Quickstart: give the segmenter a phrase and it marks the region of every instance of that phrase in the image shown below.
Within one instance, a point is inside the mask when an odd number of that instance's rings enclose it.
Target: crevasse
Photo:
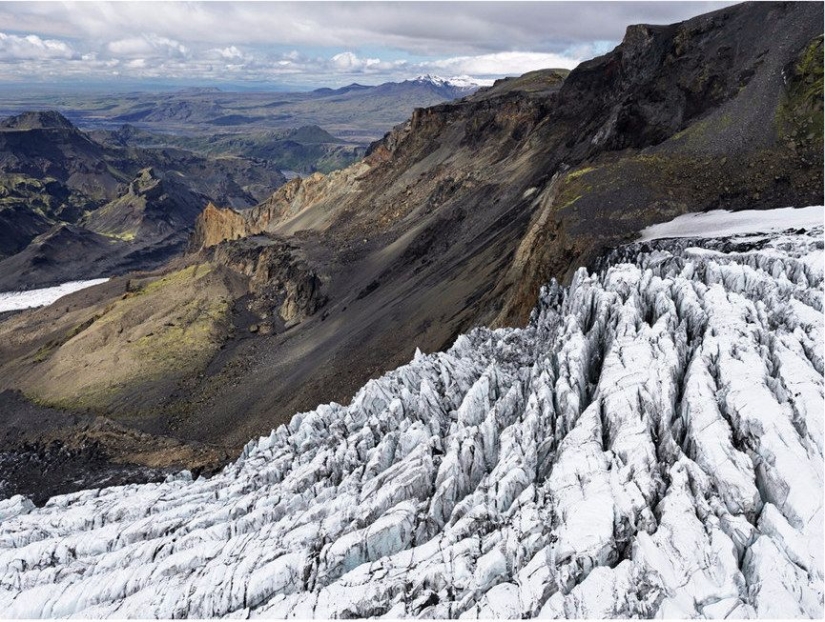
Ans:
[[[413,617],[823,617],[823,229],[810,230],[714,240],[657,241],[620,248],[595,275],[580,269],[569,288],[547,285],[526,329],[472,330],[447,352],[425,355],[363,387],[348,406],[325,404],[248,445],[239,460],[211,479],[175,478],[164,483],[107,488],[56,497],[40,510],[20,496],[0,503],[0,613],[10,617]]]

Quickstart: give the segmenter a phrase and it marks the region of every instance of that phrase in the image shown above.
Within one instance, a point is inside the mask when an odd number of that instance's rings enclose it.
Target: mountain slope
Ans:
[[[553,277],[569,280],[578,265],[587,264],[646,225],[687,212],[719,208],[768,207],[822,202],[822,134],[803,141],[791,140],[782,116],[793,103],[793,85],[784,83],[783,72],[818,43],[823,10],[819,4],[744,4],[668,27],[630,27],[624,42],[611,53],[580,66],[563,79],[552,71],[514,88],[507,81],[461,101],[420,110],[373,148],[365,161],[330,176],[291,181],[262,204],[242,215],[246,229],[239,228],[237,215],[211,222],[232,222],[232,236],[265,234],[289,239],[301,249],[323,282],[328,301],[321,318],[311,318],[290,334],[268,338],[264,359],[242,346],[238,356],[251,359],[254,371],[243,378],[244,405],[227,394],[215,395],[204,385],[202,395],[222,411],[243,407],[252,419],[309,408],[314,401],[346,400],[363,380],[408,358],[414,344],[428,351],[447,347],[458,333],[478,324],[509,325],[525,322],[541,284]],[[196,224],[195,246],[208,239],[212,245],[223,236],[203,220]],[[320,359],[323,363],[295,368],[294,360]]]
[[[213,478],[193,481],[185,474],[162,483],[109,488],[53,498],[42,510],[20,496],[0,503],[0,605],[9,617],[289,617],[350,618],[701,617],[821,618],[823,614],[823,408],[822,221],[805,232],[751,234],[724,239],[651,241],[617,250],[598,274],[579,269],[568,289],[553,284],[543,289],[529,325],[522,329],[476,329],[443,353],[423,355],[363,387],[349,406],[329,404],[295,416],[290,423],[247,445],[239,459]]]

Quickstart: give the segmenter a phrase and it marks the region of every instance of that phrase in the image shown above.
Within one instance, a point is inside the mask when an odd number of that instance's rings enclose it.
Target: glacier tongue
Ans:
[[[211,479],[171,478],[164,483],[107,488],[54,497],[40,510],[21,497],[0,501],[0,611],[7,617],[462,617],[823,617],[823,230],[819,227],[807,233],[766,234],[743,241],[669,241],[626,247],[597,275],[580,270],[569,288],[546,286],[527,329],[472,330],[445,353],[417,355],[411,363],[367,384],[348,405],[326,404],[248,445],[239,460]]]

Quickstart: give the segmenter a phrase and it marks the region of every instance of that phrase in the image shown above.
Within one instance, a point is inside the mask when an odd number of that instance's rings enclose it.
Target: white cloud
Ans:
[[[0,2],[0,23],[8,34],[0,34],[0,80],[105,79],[115,66],[123,79],[159,78],[219,81],[291,81],[302,86],[338,86],[354,79],[367,83],[402,80],[425,73],[493,78],[549,67],[573,68],[578,61],[604,52],[620,40],[628,23],[648,22],[667,23],[720,7],[728,3],[638,2],[604,3],[582,2],[431,2],[275,2],[5,2]]]
[[[363,62],[354,54],[350,52],[343,52],[332,57],[331,62],[334,67],[344,70],[351,70],[355,68],[359,68],[363,66]]]
[[[117,40],[109,43],[106,48],[111,55],[122,57],[139,57],[150,56],[173,57],[185,57],[188,51],[187,47],[179,41],[153,34],[148,34],[138,37],[133,37]]]
[[[73,59],[79,57],[70,45],[63,41],[51,39],[44,39],[35,34],[22,36],[0,32],[0,60],[7,61],[51,59]]]
[[[244,57],[243,53],[236,47],[236,46],[232,45],[221,49],[215,50],[222,58],[227,59],[240,59]]]
[[[447,73],[451,75],[463,74],[473,76],[516,76],[532,70],[551,68],[560,68],[571,69],[581,62],[582,58],[577,58],[548,53],[518,52],[502,52],[475,56],[457,57],[434,61],[428,65],[441,73]]]
[[[619,41],[629,23],[669,23],[720,8],[733,2],[494,2],[198,2],[0,2],[0,21],[7,31],[30,32],[57,38],[69,37],[111,41],[131,38],[136,33],[150,32],[191,45],[198,44],[219,47],[243,43],[251,45],[287,44],[350,48],[354,45],[392,48],[423,55],[456,56],[508,51],[515,42],[524,49],[557,52],[570,45],[595,40]]]
[[[332,69],[338,72],[347,74],[356,73],[373,73],[381,71],[390,71],[406,64],[403,60],[394,62],[384,61],[378,58],[361,58],[352,52],[348,51],[333,56],[330,60],[330,64]]]

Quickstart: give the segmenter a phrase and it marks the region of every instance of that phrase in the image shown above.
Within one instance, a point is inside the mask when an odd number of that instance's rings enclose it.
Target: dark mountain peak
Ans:
[[[496,80],[493,85],[479,88],[471,97],[475,102],[510,93],[524,93],[530,95],[546,95],[559,90],[564,81],[569,74],[571,70],[556,68],[531,71],[517,77],[507,77]]]
[[[133,181],[129,185],[128,195],[141,196],[149,200],[156,199],[166,192],[164,181],[165,176],[152,167],[148,167],[141,170]]]
[[[38,236],[33,240],[29,250],[42,252],[45,249],[50,249],[59,250],[63,247],[67,248],[76,243],[82,241],[101,241],[99,234],[96,233],[77,225],[66,223],[57,223],[44,233]]]
[[[362,85],[357,83],[352,83],[352,84],[336,89],[334,89],[327,87],[317,89],[311,92],[317,96],[342,95],[357,91],[365,91],[374,88],[374,87]]]
[[[116,129],[116,134],[125,138],[129,138],[134,136],[138,134],[143,131],[131,124],[126,123],[122,125],[117,131]]]
[[[49,129],[59,129],[76,130],[75,126],[65,117],[59,112],[53,110],[51,111],[27,111],[15,116],[9,117],[0,122],[0,128],[12,130]]]
[[[737,5],[671,25],[629,25],[623,42],[609,53],[582,63],[570,72],[559,93],[558,116],[576,124],[581,139],[575,150],[576,159],[588,158],[603,150],[618,150],[658,145],[725,104],[737,100],[727,112],[729,119],[775,118],[777,102],[783,89],[782,72],[788,58],[793,58],[815,30],[806,24],[822,24],[822,3],[758,3]],[[730,133],[731,142],[720,137],[730,124],[721,123],[714,141],[707,141],[707,148],[725,154],[742,144],[768,144],[771,134],[752,121],[744,126],[747,138],[738,131]],[[756,88],[772,88],[770,97],[737,97],[758,73],[765,82],[757,81]],[[794,37],[777,36],[778,24],[785,24],[796,33]]]
[[[207,95],[220,93],[224,92],[218,87],[189,87],[180,89],[175,92],[176,95]]]
[[[336,137],[317,125],[306,125],[294,129],[288,130],[284,137],[304,144],[338,143],[343,141]]]

